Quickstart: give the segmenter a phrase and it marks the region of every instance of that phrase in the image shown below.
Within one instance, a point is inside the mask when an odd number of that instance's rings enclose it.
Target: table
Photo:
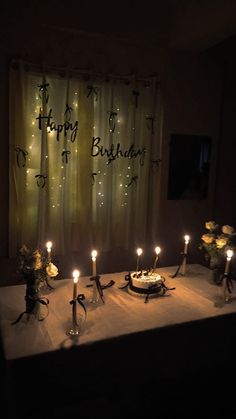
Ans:
[[[144,304],[144,298],[131,295],[124,289],[119,288],[125,284],[124,276],[127,272],[107,274],[101,276],[101,283],[106,283],[113,278],[116,284],[104,291],[105,303],[97,307],[90,303],[91,289],[86,286],[91,283],[88,276],[79,279],[78,291],[86,296],[87,318],[83,323],[82,332],[78,340],[71,339],[65,334],[72,321],[70,300],[72,299],[73,279],[55,280],[52,283],[54,290],[44,292],[49,300],[49,314],[41,323],[34,319],[27,321],[23,319],[15,325],[10,325],[24,309],[25,285],[20,285],[0,288],[0,328],[4,353],[6,394],[7,406],[12,408],[11,399],[17,400],[17,418],[21,410],[24,418],[39,408],[39,404],[48,406],[54,398],[68,404],[77,400],[89,403],[89,399],[109,394],[111,400],[116,392],[115,400],[126,393],[125,385],[136,400],[140,400],[140,389],[143,398],[150,398],[150,383],[160,383],[206,370],[213,366],[215,369],[234,368],[236,324],[236,300],[233,294],[229,303],[224,304],[222,298],[222,288],[212,282],[209,270],[201,265],[189,265],[185,276],[171,277],[177,267],[158,268],[159,273],[165,277],[167,286],[176,288],[162,297],[150,298],[148,303]],[[71,383],[76,374],[78,383],[76,387]],[[28,397],[27,404],[25,400],[26,388]],[[125,398],[127,408],[129,398]]]

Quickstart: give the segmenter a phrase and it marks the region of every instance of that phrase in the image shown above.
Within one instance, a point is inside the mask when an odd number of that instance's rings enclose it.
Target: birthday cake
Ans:
[[[163,277],[154,271],[152,270],[148,270],[146,271],[134,272],[130,274],[128,290],[131,294],[141,295],[149,295],[153,294],[162,293],[163,287]]]

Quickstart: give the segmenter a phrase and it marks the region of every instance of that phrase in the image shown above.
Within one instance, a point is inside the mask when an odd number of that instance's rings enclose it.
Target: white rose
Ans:
[[[51,277],[54,277],[58,275],[58,269],[51,261],[48,266],[46,268],[47,275]]]

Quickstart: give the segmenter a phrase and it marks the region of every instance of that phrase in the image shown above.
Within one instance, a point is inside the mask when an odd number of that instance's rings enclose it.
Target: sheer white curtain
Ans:
[[[155,78],[140,81],[115,78],[108,81],[98,77],[87,80],[78,74],[60,74],[49,72],[39,73],[20,63],[10,68],[10,255],[15,255],[18,249],[23,243],[32,247],[43,247],[48,239],[53,241],[57,253],[62,254],[96,246],[106,251],[116,247],[127,248],[135,243],[142,243],[148,236],[156,234],[158,214],[160,171],[158,161],[161,157],[161,101],[159,89]]]

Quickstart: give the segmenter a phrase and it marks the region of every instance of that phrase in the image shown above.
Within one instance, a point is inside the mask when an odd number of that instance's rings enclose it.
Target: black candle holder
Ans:
[[[232,294],[233,284],[232,280],[231,275],[229,272],[225,272],[222,276],[221,283],[222,281],[223,293],[223,299],[225,303],[229,302],[231,294]]]
[[[180,275],[184,276],[185,275],[187,260],[187,253],[181,252],[182,258],[180,263],[177,268],[176,272],[172,275],[171,274],[171,278],[175,278],[176,276]]]

